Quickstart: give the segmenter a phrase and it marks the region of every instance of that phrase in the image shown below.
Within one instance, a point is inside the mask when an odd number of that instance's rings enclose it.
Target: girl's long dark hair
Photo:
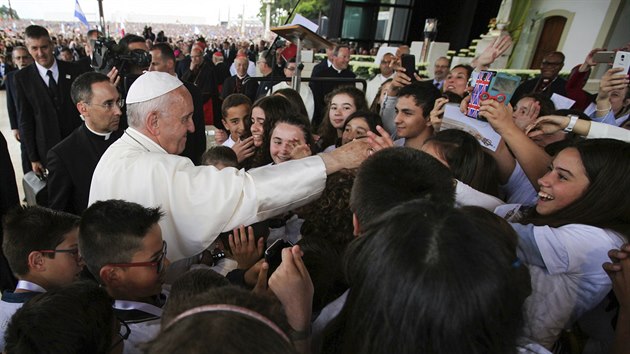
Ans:
[[[583,195],[566,207],[550,215],[539,215],[533,207],[519,223],[525,224],[546,225],[553,227],[558,227],[569,224],[584,224],[612,230],[623,234],[626,238],[630,238],[630,199],[627,195],[630,191],[630,143],[612,139],[593,139],[578,142],[571,147],[577,149],[589,180],[589,185]]]

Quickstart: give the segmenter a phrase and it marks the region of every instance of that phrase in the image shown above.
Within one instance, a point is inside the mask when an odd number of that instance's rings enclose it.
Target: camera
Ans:
[[[93,56],[91,66],[98,71],[106,74],[114,67],[118,68],[119,75],[124,78],[138,68],[144,69],[149,67],[151,62],[151,57],[148,52],[141,50],[129,50],[125,47],[118,44],[111,38],[102,37],[94,40],[90,40],[93,51]]]

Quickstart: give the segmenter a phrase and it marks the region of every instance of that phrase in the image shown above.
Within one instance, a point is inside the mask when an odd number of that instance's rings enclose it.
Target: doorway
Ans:
[[[529,69],[539,69],[543,59],[546,54],[553,51],[556,51],[564,30],[568,18],[561,16],[552,16],[545,19],[534,55]]]

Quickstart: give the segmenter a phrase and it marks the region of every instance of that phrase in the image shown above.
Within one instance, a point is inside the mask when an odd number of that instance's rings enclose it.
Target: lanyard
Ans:
[[[46,290],[40,286],[34,283],[24,280],[19,280],[17,284],[16,289],[25,290],[33,292],[37,292],[44,293],[46,292]]]
[[[115,309],[124,310],[139,310],[143,312],[148,313],[155,316],[161,317],[162,313],[162,309],[150,304],[133,301],[115,300],[114,307]]]

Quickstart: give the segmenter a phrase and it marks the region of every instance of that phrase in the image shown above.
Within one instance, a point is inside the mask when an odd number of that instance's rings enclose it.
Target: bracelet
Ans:
[[[298,331],[291,329],[289,331],[289,338],[293,341],[299,341],[308,339],[311,336],[312,332],[312,326],[309,325],[308,328],[302,331]]]
[[[607,112],[611,110],[612,106],[613,105],[608,105],[610,106],[606,109],[596,109],[597,112]]]
[[[578,119],[578,116],[576,115],[568,115],[568,116],[570,119],[570,121],[568,125],[564,128],[564,132],[568,132],[566,133],[572,132],[575,125]]]

